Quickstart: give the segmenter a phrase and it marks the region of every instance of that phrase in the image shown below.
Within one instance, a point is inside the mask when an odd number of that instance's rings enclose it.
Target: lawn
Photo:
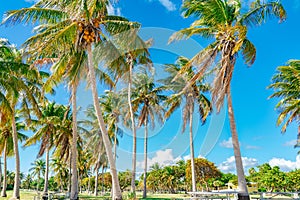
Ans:
[[[28,200],[32,200],[35,198],[33,197],[37,195],[36,191],[29,191],[21,190],[20,193],[21,199]],[[7,193],[7,197],[0,197],[0,200],[7,200],[12,197],[13,190],[12,192],[12,190],[8,190]]]
[[[149,193],[147,196],[147,200],[181,200],[190,199],[190,196],[186,194],[153,194]],[[33,200],[36,195],[37,197],[37,195],[36,191],[34,191],[20,190],[21,200]],[[110,196],[103,196],[95,197],[91,195],[85,194],[80,194],[79,197],[79,199],[95,200],[101,200],[99,199],[105,200],[109,200],[110,198]],[[7,197],[0,197],[0,200],[8,200],[11,196],[12,198],[12,191],[10,190],[11,191],[7,191]],[[283,196],[279,196],[271,199],[292,199]],[[123,195],[123,199],[128,200],[128,193],[124,192]],[[137,197],[142,200],[142,194],[141,192],[137,192]],[[255,198],[253,197],[258,197],[258,195],[253,195],[250,197]]]

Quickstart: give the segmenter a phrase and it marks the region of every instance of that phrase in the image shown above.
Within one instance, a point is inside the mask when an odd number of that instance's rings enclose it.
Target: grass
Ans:
[[[36,191],[27,191],[21,190],[20,192],[20,196],[22,200],[24,199],[25,200],[32,200],[35,198],[33,197],[37,195]],[[7,200],[12,197],[13,190],[12,192],[12,190],[8,190],[7,193],[7,197],[0,197],[0,200]]]
[[[187,194],[154,194],[150,193],[148,194],[146,199],[144,199],[142,198],[142,194],[141,192],[137,192],[137,198],[143,200],[181,200],[190,199],[190,196]],[[35,195],[36,197],[37,195],[36,191],[32,191],[22,190],[20,192],[21,200],[33,200]],[[94,200],[110,200],[110,196],[109,195],[103,196],[94,197],[94,196],[86,194],[80,194],[79,197],[79,199]],[[7,200],[12,197],[12,191],[10,190],[11,191],[7,191],[7,197],[0,197],[0,200]],[[287,197],[282,196],[278,196],[274,198],[271,199],[273,200],[278,199],[282,200],[283,199],[292,199]],[[123,195],[123,199],[127,200],[128,198],[128,193],[124,192]],[[259,197],[259,195],[251,195],[252,199],[254,197]]]

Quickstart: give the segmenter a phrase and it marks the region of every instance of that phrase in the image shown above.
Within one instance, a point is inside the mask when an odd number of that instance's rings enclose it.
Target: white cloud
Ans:
[[[111,4],[110,3],[107,7],[108,14],[111,15],[115,15],[120,16],[121,14],[121,9],[117,7],[115,7]]]
[[[174,158],[173,154],[173,150],[171,149],[167,149],[163,150],[160,150],[156,152],[154,157],[152,158],[147,158],[147,162],[148,168],[149,170],[149,167],[156,163],[159,163],[160,166],[163,166],[175,164],[175,163],[183,158],[179,158],[181,157]],[[140,161],[142,162],[137,162],[137,167],[143,169],[144,167],[144,161]]]
[[[172,1],[168,0],[158,0],[161,5],[165,7],[168,11],[174,11],[176,10],[176,6]],[[155,0],[148,0],[148,2],[152,2]]]
[[[174,3],[169,0],[159,0],[160,3],[169,11],[175,11],[176,9],[176,7]]]
[[[296,159],[295,161],[287,160],[283,159],[285,158],[272,158],[269,162],[269,163],[272,167],[275,166],[279,166],[281,170],[286,171],[290,171],[296,169],[300,169],[300,155],[298,155],[297,154]]]
[[[158,163],[160,166],[175,165],[178,161],[183,160],[186,162],[186,161],[190,159],[190,155],[183,156],[179,156],[175,158],[174,159],[173,150],[171,149],[167,149],[163,150],[156,151],[154,157],[150,158],[148,156],[147,161],[148,171],[150,167],[151,166],[156,163]],[[142,169],[144,168],[144,160],[142,161],[138,161],[137,164],[137,168]],[[200,155],[199,155],[198,158],[206,158]]]
[[[283,146],[294,146],[297,142],[296,138],[295,140],[288,141],[283,144]]]
[[[218,167],[220,170],[226,173],[231,172],[231,173],[235,173],[236,169],[235,163],[235,159],[234,156],[232,156],[228,158],[227,157],[226,161],[222,162]],[[245,170],[246,173],[247,171],[247,169],[253,167],[257,166],[258,164],[258,163],[257,159],[254,158],[242,157],[243,166]]]
[[[228,138],[228,140],[223,140],[220,144],[221,147],[228,148],[233,148],[232,139],[232,137]]]

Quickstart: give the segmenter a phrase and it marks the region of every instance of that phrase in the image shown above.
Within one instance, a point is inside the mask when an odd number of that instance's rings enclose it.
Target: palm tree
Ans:
[[[205,38],[209,38],[213,39],[211,44],[194,56],[182,69],[183,72],[186,68],[190,68],[193,62],[197,67],[197,72],[188,84],[191,85],[196,80],[203,77],[203,74],[208,70],[210,66],[214,66],[216,75],[212,87],[212,99],[219,112],[222,107],[226,96],[227,99],[227,111],[228,109],[235,158],[238,177],[239,199],[249,199],[249,195],[247,190],[237,133],[233,110],[231,94],[231,81],[238,53],[240,52],[245,60],[246,64],[251,65],[255,62],[256,50],[254,46],[247,37],[247,33],[248,27],[260,25],[270,16],[278,17],[282,22],[286,17],[286,13],[281,3],[257,0],[253,2],[248,10],[241,8],[241,0],[235,0],[228,1],[222,0],[186,0],[183,4],[183,15],[186,17],[194,16],[198,18],[191,26],[180,31],[173,35],[169,40],[180,39],[194,35],[199,35]],[[211,65],[214,60],[218,61],[218,65]]]
[[[118,126],[120,116],[122,111],[121,110],[124,106],[125,104],[124,99],[119,95],[121,94],[111,91],[105,91],[105,94],[100,97],[99,101],[104,113],[104,121],[106,122],[107,126],[108,133],[113,140],[114,148],[113,146],[114,152],[114,159],[116,160],[117,155],[116,152],[118,141],[117,137],[118,135],[122,137],[123,133],[122,129]]]
[[[195,82],[187,87],[186,88],[186,83],[190,81],[193,77],[195,75],[192,68],[185,68],[185,71],[182,70],[186,64],[190,62],[187,58],[183,57],[178,57],[176,64],[172,64],[166,65],[165,71],[168,71],[169,75],[163,82],[166,84],[165,87],[175,93],[171,95],[166,102],[168,106],[168,110],[166,114],[167,119],[179,106],[183,104],[183,111],[182,115],[183,123],[182,131],[184,132],[186,128],[187,123],[189,122],[189,129],[190,151],[191,161],[192,183],[192,191],[195,192],[196,190],[196,179],[194,155],[193,132],[193,116],[195,109],[195,104],[198,108],[199,112],[202,123],[206,123],[205,122],[212,109],[211,104],[207,97],[203,93],[208,91],[209,87],[199,81]],[[180,72],[181,76],[177,77]]]
[[[0,103],[3,118],[3,113],[9,113],[11,122],[13,137],[14,150],[16,163],[15,180],[13,196],[12,199],[19,199],[20,197],[19,191],[20,179],[20,160],[18,148],[18,140],[16,122],[15,116],[16,114],[16,106],[20,106],[23,114],[25,119],[30,123],[30,110],[34,112],[38,117],[40,113],[37,101],[43,98],[42,92],[40,90],[43,78],[48,74],[40,72],[33,66],[29,66],[28,64],[23,63],[22,56],[22,52],[18,50],[5,39],[0,39],[0,50],[1,54],[0,63],[0,84],[1,86],[0,93],[1,98]]]
[[[280,101],[277,103],[276,108],[280,113],[277,120],[277,125],[283,124],[281,131],[284,133],[288,125],[294,121],[298,122],[298,132],[297,143],[295,147],[300,147],[300,126],[299,122],[300,118],[300,80],[299,76],[300,72],[300,60],[289,60],[286,66],[281,66],[277,68],[277,72],[272,79],[273,83],[268,87],[274,89],[274,93],[269,98],[276,98],[274,97],[280,98]]]
[[[151,41],[144,41],[139,37],[138,33],[138,29],[132,29],[130,30],[119,34],[113,38],[112,43],[115,45],[107,45],[111,51],[110,52],[107,57],[109,58],[107,62],[109,63],[110,69],[115,75],[116,80],[122,78],[128,82],[127,93],[127,98],[129,109],[129,117],[131,122],[131,126],[133,138],[132,161],[132,168],[131,191],[136,198],[135,190],[136,168],[136,128],[135,119],[131,97],[132,80],[133,74],[133,70],[134,66],[140,64],[151,67],[152,66],[152,62],[149,57],[150,55],[148,49],[151,44]],[[112,48],[116,47],[117,49]]]
[[[98,123],[97,117],[93,106],[89,106],[85,112],[87,119],[83,121],[79,121],[79,123],[88,129],[83,132],[83,136],[85,139],[85,143],[84,145],[86,150],[92,151],[92,156],[89,162],[94,166],[94,170],[96,174],[94,195],[97,196],[98,194],[97,185],[98,187],[98,181],[99,169],[107,166],[107,157],[105,151],[102,137],[98,133],[100,130]],[[112,101],[116,100],[112,96],[112,93],[107,91],[105,95],[101,96],[100,103],[104,109],[104,119],[107,124],[110,141],[111,142],[117,143],[114,129],[116,128],[117,113],[118,107],[114,107],[111,105],[117,105],[119,104],[115,101],[116,104],[112,104]]]
[[[1,117],[1,121],[0,130],[1,134],[0,135],[0,155],[3,154],[3,158],[4,162],[3,164],[4,168],[3,179],[2,190],[1,194],[2,198],[7,196],[6,192],[7,184],[7,156],[9,156],[10,157],[14,155],[13,144],[12,132],[11,125],[10,126],[11,122],[8,118]],[[20,132],[20,130],[24,130],[25,129],[25,125],[23,123],[17,122],[16,125],[18,133],[18,140],[22,142],[26,140],[28,137]]]
[[[163,92],[162,87],[156,87],[154,81],[154,77],[149,77],[146,70],[144,68],[140,73],[136,74],[133,79],[132,103],[134,113],[139,112],[138,123],[138,127],[144,126],[145,130],[144,141],[144,169],[143,184],[144,182],[143,189],[143,198],[146,198],[147,194],[147,187],[146,183],[147,179],[147,155],[148,141],[147,143],[148,135],[148,124],[150,124],[150,127],[154,128],[156,122],[163,122],[163,114],[164,110],[160,103],[166,99],[166,96],[160,94]]]
[[[53,54],[64,55],[71,53],[75,50],[81,50],[86,53],[88,61],[89,80],[92,90],[94,104],[100,128],[111,169],[113,181],[114,193],[113,198],[122,199],[114,160],[107,132],[98,100],[98,94],[96,86],[95,67],[93,60],[93,45],[109,39],[109,35],[115,34],[138,26],[138,24],[130,22],[122,17],[108,15],[106,6],[110,3],[107,0],[99,1],[86,0],[73,2],[69,2],[58,0],[53,1],[41,0],[32,7],[8,12],[4,22],[8,24],[23,21],[40,22],[47,23],[39,28],[40,33],[30,39],[25,43],[31,52],[33,57],[38,58]],[[78,199],[77,177],[73,172],[72,183],[71,199]],[[72,167],[75,172],[76,168],[76,162],[77,158],[75,150],[76,142],[76,135],[73,135],[73,156]],[[75,95],[72,95],[73,98],[75,99]]]
[[[57,182],[61,192],[63,192],[66,185],[68,179],[67,178],[69,173],[68,170],[67,165],[64,161],[59,158],[53,158],[51,161],[50,166],[53,170],[55,172],[55,176],[54,178],[56,182]]]
[[[45,154],[46,154],[46,168],[44,180],[45,180],[43,194],[43,198],[48,199],[48,185],[49,163],[49,154],[51,149],[55,144],[55,139],[61,130],[65,130],[63,126],[63,122],[64,122],[68,112],[69,112],[69,108],[62,105],[58,105],[54,103],[48,102],[41,108],[42,115],[39,119],[32,122],[32,129],[36,130],[35,134],[26,141],[25,146],[29,146],[35,144],[39,141],[41,142],[39,151],[37,156],[38,158]]]
[[[32,188],[31,187],[31,184],[33,180],[32,181],[32,177],[31,174],[27,174],[27,176],[26,176],[24,181],[22,183],[23,186],[21,187],[28,189]]]
[[[73,136],[73,125],[72,127],[73,122],[72,120],[74,113],[68,108],[70,107],[64,107],[65,111],[64,116],[64,118],[61,123],[60,123],[58,132],[56,132],[54,142],[54,148],[53,153],[52,155],[53,159],[57,159],[61,161],[60,162],[64,163],[68,163],[69,169],[68,171],[69,175],[65,174],[66,177],[62,177],[65,178],[69,177],[68,186],[69,186],[68,190],[69,194],[71,190],[71,167],[72,155],[71,148]],[[80,138],[81,137],[77,137],[77,148],[78,147],[82,145],[78,142],[80,141],[78,138]]]
[[[14,185],[15,175],[16,174],[12,171],[7,170],[6,174],[7,172],[7,185],[11,185],[10,186]]]
[[[155,162],[154,164],[150,166],[150,171],[155,171],[161,169],[161,167],[158,162]]]
[[[28,170],[32,172],[32,176],[37,176],[37,187],[36,189],[38,193],[39,191],[39,186],[41,175],[45,174],[46,168],[46,164],[44,160],[43,159],[39,159],[35,160],[32,164],[31,162],[32,168],[31,168]]]

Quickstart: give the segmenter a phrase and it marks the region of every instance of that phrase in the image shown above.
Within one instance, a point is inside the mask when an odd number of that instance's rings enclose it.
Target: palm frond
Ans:
[[[42,23],[56,23],[60,21],[66,17],[65,13],[59,10],[54,9],[37,7],[33,6],[34,7],[26,8],[21,8],[23,9],[8,11],[5,15],[2,24],[12,25],[23,22],[25,23],[29,23],[30,22],[34,24],[37,22]]]
[[[242,24],[244,24],[248,26],[256,26],[260,25],[265,22],[268,18],[274,16],[280,19],[280,22],[284,21],[287,17],[286,12],[283,6],[280,2],[270,2],[264,3],[260,0],[257,0],[252,3],[251,8],[247,13],[243,15],[239,21]]]

